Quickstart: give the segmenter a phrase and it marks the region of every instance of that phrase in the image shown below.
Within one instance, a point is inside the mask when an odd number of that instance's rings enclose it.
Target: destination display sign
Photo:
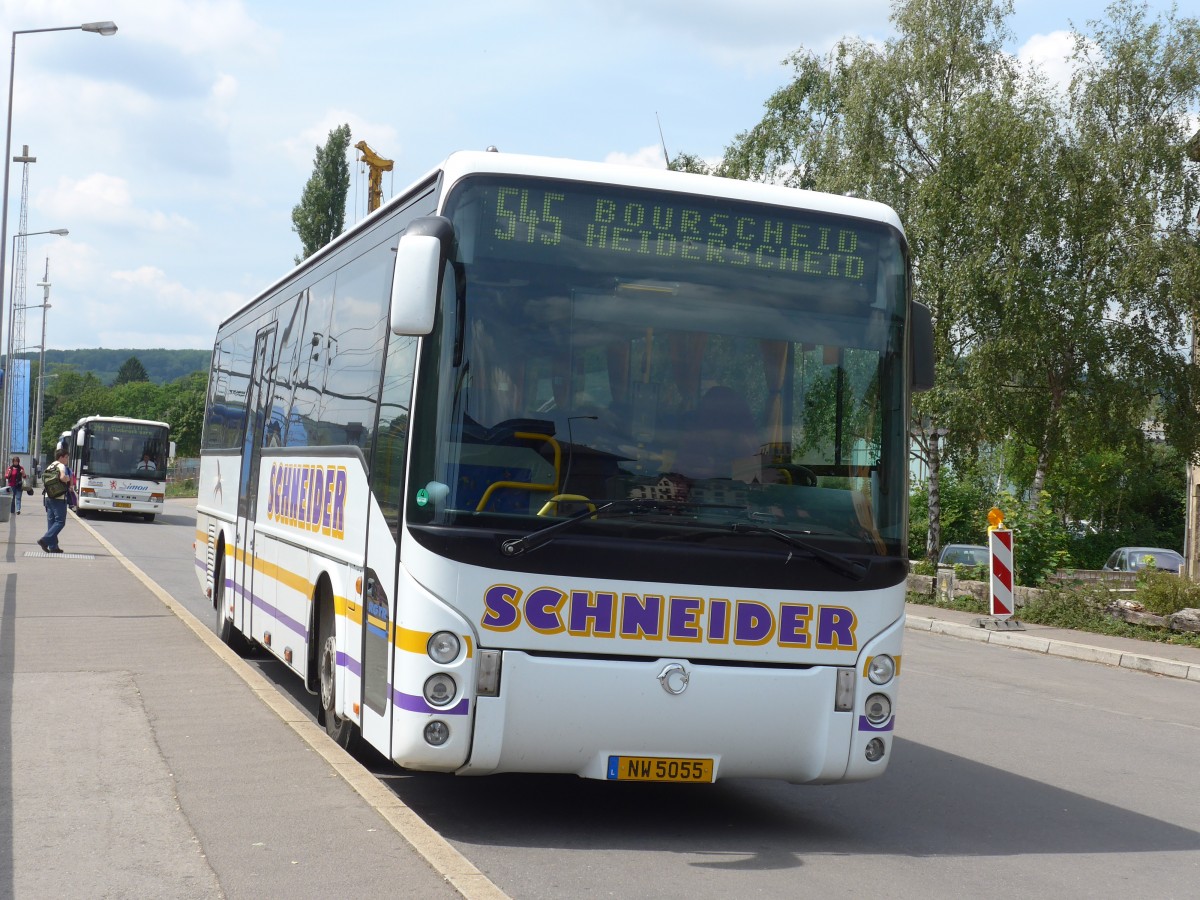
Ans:
[[[630,189],[622,193],[609,188],[590,189],[585,185],[557,182],[529,182],[507,185],[488,185],[482,189],[482,217],[476,239],[478,252],[491,257],[546,260],[556,252],[583,252],[668,263],[677,270],[697,266],[750,270],[865,284],[873,283],[879,243],[879,228],[858,220],[782,208]]]

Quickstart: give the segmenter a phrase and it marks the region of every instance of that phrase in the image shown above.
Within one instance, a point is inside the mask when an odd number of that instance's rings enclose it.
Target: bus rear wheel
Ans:
[[[224,557],[221,557],[217,564],[214,572],[213,591],[213,602],[214,610],[213,629],[222,642],[229,646],[233,645],[233,623],[226,613],[225,590]]]
[[[318,633],[319,708],[318,713],[318,723],[323,724],[328,735],[343,749],[352,750],[356,747],[356,725],[351,721],[336,714],[337,681],[338,677],[336,635],[334,626],[332,602],[327,599],[320,605],[320,625]]]

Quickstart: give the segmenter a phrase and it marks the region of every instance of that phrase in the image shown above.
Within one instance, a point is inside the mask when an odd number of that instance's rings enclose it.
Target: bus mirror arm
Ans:
[[[935,375],[934,338],[931,311],[925,304],[913,301],[910,322],[910,338],[911,358],[910,379],[912,392],[928,391],[934,387]]]
[[[452,256],[454,237],[453,227],[448,219],[438,216],[416,218],[399,238],[396,250],[396,260],[391,291],[390,326],[393,333],[400,335],[426,335],[432,332],[445,262]]]

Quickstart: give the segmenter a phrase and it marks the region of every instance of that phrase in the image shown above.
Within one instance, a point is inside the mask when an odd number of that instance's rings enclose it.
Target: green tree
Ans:
[[[1149,22],[1144,4],[1120,0],[1107,9],[1108,21],[1077,35],[1076,76],[1065,99],[1005,52],[1009,0],[902,0],[892,6],[896,37],[881,46],[847,39],[823,57],[801,50],[789,58],[794,80],[768,99],[763,120],[734,141],[714,173],[868,197],[893,205],[904,223],[911,250],[916,296],[934,311],[938,383],[914,402],[914,414],[926,427],[916,442],[929,468],[928,548],[935,553],[941,542],[940,476],[943,456],[960,469],[999,451],[1005,461],[1033,465],[1007,471],[1031,502],[1030,517],[1043,521],[1043,489],[1057,470],[1093,450],[1135,447],[1152,400],[1173,444],[1195,459],[1200,448],[1200,370],[1189,364],[1183,341],[1200,286],[1200,248],[1194,233],[1200,174],[1184,158],[1188,113],[1195,110],[1200,85],[1197,22],[1173,14]],[[946,430],[945,442],[923,437]]]
[[[331,130],[325,146],[316,148],[313,173],[304,187],[301,199],[292,212],[293,229],[300,237],[302,244],[301,255],[295,258],[297,265],[342,232],[345,220],[345,207],[350,181],[350,175],[347,152],[351,138],[350,126],[346,124]]]
[[[121,366],[113,382],[114,386],[122,385],[135,382],[149,382],[150,378],[144,366],[136,356],[130,356]]]
[[[1200,29],[1195,19],[1176,20],[1172,14],[1149,22],[1144,5],[1122,0],[1107,8],[1108,20],[1076,34],[1075,73],[1067,98],[1044,97],[1053,114],[1021,166],[1036,189],[1009,198],[1009,214],[1023,219],[1020,265],[1008,268],[1000,302],[976,304],[968,310],[969,328],[988,338],[977,345],[969,362],[975,384],[992,384],[994,397],[984,408],[986,421],[1016,444],[1014,482],[1037,498],[1061,466],[1072,467],[1092,453],[1139,454],[1144,421],[1156,415],[1176,447],[1193,458],[1200,447],[1200,428],[1196,425],[1197,373],[1186,354],[1200,248],[1192,234],[1200,189],[1200,172],[1185,160],[1187,114],[1200,98]]]
[[[164,386],[164,421],[170,422],[172,439],[176,444],[177,457],[194,457],[199,455],[203,426],[208,379],[207,372],[197,372]]]
[[[930,475],[928,501],[928,550],[934,556],[941,545],[940,479],[942,444],[925,436],[947,431],[963,444],[974,443],[979,431],[970,384],[959,376],[980,337],[965,328],[967,308],[982,295],[995,294],[1003,269],[997,270],[997,255],[1019,244],[1019,234],[994,201],[1011,188],[1012,173],[1004,165],[1012,135],[1026,133],[1017,68],[1002,48],[1008,36],[1003,24],[1012,4],[1001,0],[908,0],[892,7],[897,36],[881,46],[855,40],[843,40],[824,58],[802,50],[789,57],[794,80],[768,100],[764,119],[730,145],[717,174],[784,183],[795,187],[866,196],[893,205],[903,221],[910,244],[916,294],[934,313],[939,384],[914,404],[914,413],[927,427],[919,440]]]

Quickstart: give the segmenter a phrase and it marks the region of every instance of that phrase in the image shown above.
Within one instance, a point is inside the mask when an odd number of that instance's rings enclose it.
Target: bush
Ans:
[[[1022,621],[1054,627],[1101,633],[1115,634],[1128,631],[1128,625],[1106,613],[1106,607],[1112,596],[1107,588],[1102,585],[1046,589],[1017,610],[1017,617]]]
[[[1139,575],[1135,599],[1145,607],[1146,611],[1161,616],[1167,616],[1186,608],[1200,608],[1200,585],[1196,585],[1176,574],[1151,570],[1147,570]]]
[[[1048,577],[1067,565],[1070,558],[1067,550],[1068,533],[1051,507],[1049,495],[1043,491],[1034,507],[1019,501],[1010,495],[1004,495],[999,506],[1009,515],[1004,525],[1013,530],[1016,583],[1026,586],[1041,586]]]

